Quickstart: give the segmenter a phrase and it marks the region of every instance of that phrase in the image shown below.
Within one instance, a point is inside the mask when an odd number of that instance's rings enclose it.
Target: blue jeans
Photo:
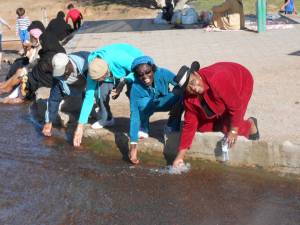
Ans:
[[[98,120],[104,122],[112,119],[112,113],[109,105],[110,95],[111,92],[114,86],[114,84],[112,83],[102,82],[98,88],[98,91],[95,92],[97,104],[98,104],[100,108],[98,114]]]
[[[167,94],[167,95],[157,99],[153,100],[149,98],[147,102],[146,98],[143,105],[140,109],[141,130],[147,133],[149,132],[149,120],[150,116],[154,114],[154,112],[163,112],[170,111],[167,126],[171,127],[173,131],[179,131],[180,129],[181,116],[183,111],[182,96],[180,95],[176,95],[171,92]]]

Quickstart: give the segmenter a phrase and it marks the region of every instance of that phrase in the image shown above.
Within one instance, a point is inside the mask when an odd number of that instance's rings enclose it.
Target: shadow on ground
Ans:
[[[157,2],[154,0],[141,0],[137,1],[127,0],[77,0],[78,3],[84,6],[100,6],[114,4],[122,5],[130,7],[136,7],[153,8],[158,8]]]
[[[288,54],[288,55],[295,56],[300,56],[300,50],[298,51],[296,51]]]
[[[79,32],[77,33],[100,33],[121,32],[145,31],[165,30],[178,29],[172,24],[155,24],[153,23],[153,19],[128,19],[124,20],[114,20],[92,21],[85,21],[82,26]],[[179,28],[184,29],[199,29],[201,28],[201,24],[195,24],[193,25],[184,25]]]

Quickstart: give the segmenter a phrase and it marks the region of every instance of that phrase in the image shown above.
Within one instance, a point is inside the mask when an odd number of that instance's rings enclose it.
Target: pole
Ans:
[[[256,4],[256,8],[257,24],[257,31],[258,33],[267,31],[266,30],[266,17],[267,11],[266,0],[257,0]]]

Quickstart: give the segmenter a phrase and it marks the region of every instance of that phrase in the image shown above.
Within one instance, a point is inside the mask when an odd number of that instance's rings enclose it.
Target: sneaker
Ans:
[[[92,127],[91,125],[92,129],[100,129],[104,127],[110,127],[114,125],[115,123],[114,118],[112,118],[112,119],[108,121],[104,121],[104,122],[100,120],[99,120],[93,124],[92,123]]]
[[[149,138],[149,134],[143,131],[139,131],[138,134],[138,138],[140,139],[144,139]]]

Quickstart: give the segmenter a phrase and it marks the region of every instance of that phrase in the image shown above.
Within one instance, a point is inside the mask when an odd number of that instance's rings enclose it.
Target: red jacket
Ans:
[[[211,131],[228,131],[232,127],[239,127],[239,134],[246,136],[249,136],[249,123],[245,124],[243,118],[247,108],[248,103],[252,94],[253,86],[253,79],[251,73],[244,67],[236,63],[225,62],[221,62],[201,69],[197,72],[204,82],[204,91],[202,96],[208,106],[213,112],[212,116],[208,117],[201,103],[199,96],[193,96],[185,94],[184,104],[185,106],[185,117],[179,149],[184,149],[189,148],[191,144],[196,131],[198,130],[202,132]]]

